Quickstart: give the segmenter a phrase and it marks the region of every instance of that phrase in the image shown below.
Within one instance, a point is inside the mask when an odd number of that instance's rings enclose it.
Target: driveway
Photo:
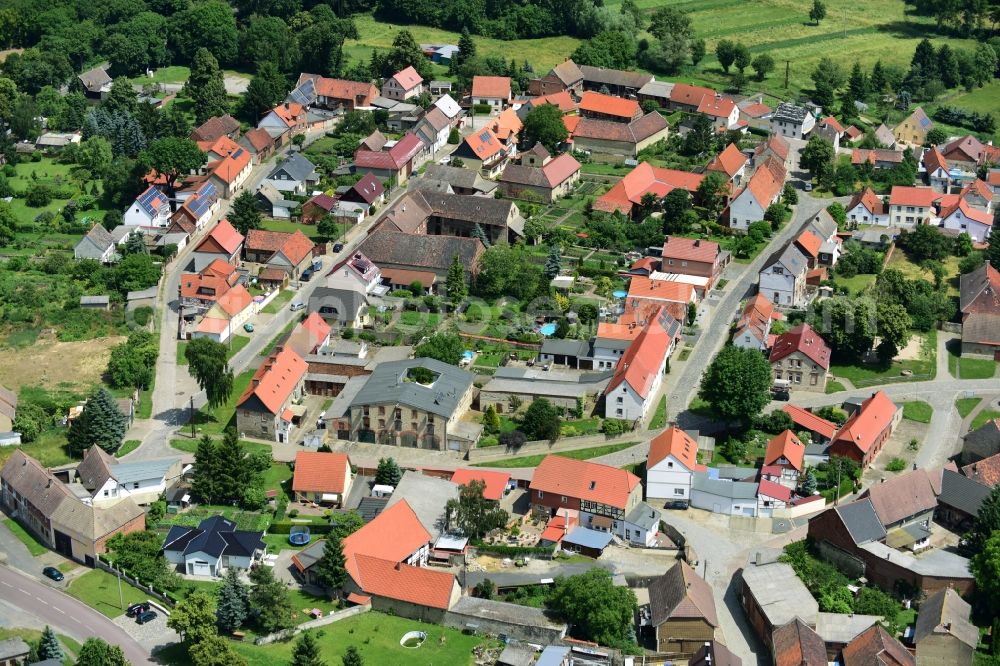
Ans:
[[[152,608],[157,614],[156,619],[141,625],[137,624],[134,618],[130,618],[123,614],[114,619],[113,622],[120,627],[130,636],[145,649],[151,653],[170,644],[181,642],[182,638],[177,632],[167,626],[167,616],[158,608]]]

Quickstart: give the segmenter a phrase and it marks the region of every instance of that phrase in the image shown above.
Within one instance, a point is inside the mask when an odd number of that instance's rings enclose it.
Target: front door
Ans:
[[[68,557],[72,558],[72,541],[69,536],[57,530],[54,530],[55,538],[55,547],[56,551]]]

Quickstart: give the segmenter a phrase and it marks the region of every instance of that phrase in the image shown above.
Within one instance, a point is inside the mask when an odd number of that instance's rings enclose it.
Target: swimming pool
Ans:
[[[615,299],[621,299],[626,297],[628,292],[620,290],[615,290],[612,294]]]
[[[474,352],[469,350],[465,350],[463,354],[463,358],[470,361],[472,360],[474,356]]]
[[[556,324],[552,322],[542,325],[539,329],[539,333],[545,336],[550,336],[554,334],[556,330]]]

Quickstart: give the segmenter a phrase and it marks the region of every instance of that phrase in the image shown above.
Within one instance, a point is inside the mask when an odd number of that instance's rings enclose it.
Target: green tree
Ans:
[[[523,121],[524,146],[530,147],[540,142],[551,153],[555,153],[561,144],[567,140],[568,132],[563,120],[562,111],[556,106],[552,104],[541,104],[528,112]]]
[[[815,494],[818,489],[818,482],[815,473],[811,468],[807,468],[806,473],[802,482],[802,492],[806,495],[810,496]]]
[[[623,648],[633,645],[635,641],[633,626],[634,618],[637,611],[637,599],[631,589],[614,585],[610,571],[596,567],[584,573],[568,577],[557,577],[546,604],[550,610],[570,625],[574,636],[609,646]]]
[[[457,306],[468,297],[468,289],[465,277],[465,268],[458,254],[454,254],[448,271],[446,283],[446,290],[448,299],[453,306]]]
[[[705,209],[709,218],[714,220],[721,213],[728,190],[728,184],[725,178],[719,173],[714,171],[707,173],[699,184],[694,196],[696,204]]]
[[[452,60],[453,67],[459,66],[475,58],[477,53],[477,49],[476,44],[472,36],[467,27],[463,27],[458,44],[459,51],[455,55]]]
[[[55,633],[50,626],[46,625],[39,640],[38,651],[39,660],[54,659],[61,662],[66,657],[61,645]]]
[[[748,47],[740,42],[735,45],[734,60],[734,64],[740,74],[743,74],[745,70],[751,63],[752,57]]]
[[[555,441],[560,436],[560,418],[558,412],[546,398],[539,398],[532,402],[524,414],[521,421],[521,429],[531,440],[542,440]]]
[[[811,313],[810,322],[813,328],[823,332],[823,336],[832,347],[835,355],[846,362],[853,362],[868,352],[877,333],[877,316],[874,302],[867,299],[834,298],[823,301],[822,306]]]
[[[120,388],[126,387],[145,388],[151,384],[154,374],[158,351],[158,343],[151,332],[141,329],[132,331],[126,342],[119,344],[112,348],[107,371],[111,385]]]
[[[558,276],[562,268],[562,262],[560,246],[557,243],[550,246],[549,253],[542,273],[550,280]]]
[[[877,348],[878,355],[884,362],[888,362],[898,354],[899,350],[905,347],[910,337],[912,325],[910,315],[902,305],[882,302],[878,304],[877,313],[877,321],[880,343]]]
[[[983,542],[982,547],[970,560],[970,570],[975,577],[977,597],[983,600],[994,616],[1000,614],[1000,530],[994,530],[990,536]]]
[[[241,115],[243,119],[255,125],[262,115],[282,102],[288,90],[288,83],[275,64],[271,62],[264,62],[259,65],[256,72],[243,96],[240,106]]]
[[[386,55],[382,77],[387,78],[411,65],[424,79],[428,79],[430,75],[429,61],[425,56],[422,50],[413,37],[409,30],[404,29],[399,31],[393,41],[392,47]]]
[[[700,397],[710,403],[715,411],[725,419],[747,422],[759,413],[770,401],[770,390],[772,382],[771,368],[766,358],[757,350],[726,346],[719,353],[710,364],[702,378],[700,388]]]
[[[978,513],[973,522],[972,528],[967,536],[968,542],[968,551],[973,552],[981,551],[990,537],[1000,531],[1000,485],[993,487],[988,496],[983,500]]]
[[[763,53],[758,55],[752,60],[751,65],[756,74],[757,81],[764,81],[766,77],[775,67],[775,62],[773,57],[767,53]]]
[[[482,418],[482,423],[484,427],[484,432],[488,435],[494,435],[499,434],[501,427],[501,422],[499,417],[493,404],[489,404]]]
[[[706,54],[706,45],[704,39],[695,39],[690,42],[690,51],[692,64],[695,68],[703,59]]]
[[[316,564],[313,569],[316,580],[327,589],[332,596],[342,589],[347,580],[346,560],[343,551],[342,544],[339,538],[331,537],[325,540],[322,556]]]
[[[684,139],[682,146],[682,151],[685,155],[692,156],[698,156],[708,151],[712,148],[715,135],[715,130],[710,119],[705,114],[696,114],[691,129]]]
[[[579,64],[599,67],[625,69],[633,67],[636,61],[637,50],[635,39],[629,34],[623,31],[615,30],[608,30],[600,33],[588,40],[580,43],[571,55],[572,59]]]
[[[100,638],[92,637],[87,639],[81,647],[76,660],[76,666],[130,666],[130,662],[126,659],[120,646],[108,644]]]
[[[988,240],[988,245],[983,255],[985,260],[989,262],[995,269],[1000,270],[1000,225],[994,225],[991,230]]]
[[[216,58],[207,48],[199,48],[195,53],[188,80],[185,84],[183,91],[193,102],[196,122],[200,124],[212,117],[224,115],[230,109],[225,88],[223,75]]]
[[[764,221],[769,223],[773,231],[777,231],[785,221],[788,212],[783,203],[774,203],[769,205],[764,214]]]
[[[474,597],[486,599],[493,599],[496,594],[496,586],[491,579],[485,578],[474,586],[472,593]]]
[[[108,453],[114,453],[121,446],[127,427],[127,421],[110,392],[103,386],[91,393],[81,414],[71,423],[67,436],[70,450],[73,455],[80,456],[95,444]]]
[[[346,651],[342,658],[342,666],[364,666],[364,660],[354,645],[349,645]]]
[[[952,247],[952,242],[937,227],[922,224],[916,226],[912,231],[901,234],[897,244],[904,249],[909,257],[918,264],[926,261],[939,262],[948,256]]]
[[[311,631],[307,631],[302,633],[294,648],[292,662],[291,666],[326,666],[326,663],[322,660],[319,645]]]
[[[140,159],[157,177],[165,182],[165,187],[169,196],[173,197],[176,192],[176,186],[181,178],[202,167],[206,160],[206,155],[195,142],[187,138],[165,137],[151,142],[143,152]]]
[[[216,623],[220,632],[228,634],[238,630],[246,619],[249,613],[248,602],[248,588],[240,577],[237,569],[231,567],[226,570],[222,585],[219,589],[216,613]]]
[[[683,188],[674,188],[663,198],[662,207],[663,230],[664,234],[677,233],[682,233],[686,230],[688,214],[691,209],[691,201],[689,193]]]
[[[398,485],[402,477],[403,473],[396,461],[391,457],[387,458],[380,458],[376,471],[375,480],[375,484],[386,485],[394,487]]]
[[[726,39],[722,39],[717,43],[715,51],[717,58],[725,73],[729,73],[730,68],[734,62],[736,57],[736,45],[733,41]]]
[[[793,184],[789,182],[784,185],[782,198],[786,206],[792,206],[798,204],[798,194]]]
[[[196,62],[200,50],[205,49],[217,60],[226,64],[236,63],[238,55],[238,35],[235,12],[229,3],[218,0],[210,0],[206,2],[193,3],[172,15],[169,21],[167,42],[180,59],[185,62]]]
[[[205,391],[209,407],[213,410],[225,403],[231,395],[233,390],[234,378],[233,372],[228,363],[228,347],[224,344],[216,342],[207,338],[197,338],[189,342],[185,349],[185,358],[188,362],[189,370],[197,381],[201,389]]]
[[[364,522],[360,514],[357,511],[352,510],[335,513],[331,518],[331,525],[330,538],[336,538],[342,540],[362,527]]]
[[[432,358],[451,365],[459,365],[464,352],[464,346],[459,336],[447,333],[436,333],[414,349],[414,357],[419,358]]]
[[[216,606],[215,599],[207,591],[197,590],[176,604],[167,621],[168,627],[178,632],[189,647],[216,635]]]
[[[288,591],[284,583],[276,579],[270,567],[259,565],[252,570],[250,576],[252,584],[250,595],[250,601],[251,607],[257,610],[256,622],[260,630],[265,633],[270,633],[288,628],[294,624],[294,611],[288,596]]]
[[[814,0],[812,7],[809,13],[809,18],[818,26],[821,20],[825,18],[827,12],[825,3],[821,0]]]
[[[808,171],[814,179],[821,180],[832,173],[835,155],[832,143],[818,134],[814,134],[803,149],[800,160],[800,165]]]
[[[248,189],[242,192],[233,200],[231,209],[228,215],[228,219],[235,229],[245,236],[249,230],[261,228],[263,216],[253,193]]]
[[[216,481],[218,474],[219,463],[218,448],[210,436],[204,434],[199,441],[196,449],[192,483],[192,492],[210,502],[219,496]]]
[[[823,56],[811,74],[815,87],[815,101],[825,109],[832,109],[835,101],[835,92],[844,82],[844,75],[839,65],[829,57]]]
[[[213,633],[197,643],[189,647],[188,651],[192,666],[247,666],[246,660],[235,652],[230,641]]]
[[[481,480],[472,480],[467,484],[460,486],[459,497],[448,500],[446,504],[446,522],[449,527],[456,527],[469,538],[479,539],[492,530],[505,526],[509,518],[508,513],[495,502],[484,498],[485,482]]]
[[[135,113],[138,102],[138,97],[136,92],[132,85],[126,77],[119,77],[114,80],[106,98],[102,104],[103,108],[112,113]]]
[[[692,38],[694,33],[690,16],[686,13],[674,7],[660,7],[653,13],[648,31],[653,36],[661,40],[673,35],[688,39]]]

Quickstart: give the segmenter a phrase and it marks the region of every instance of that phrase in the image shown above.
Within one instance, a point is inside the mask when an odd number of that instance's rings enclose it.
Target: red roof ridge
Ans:
[[[676,426],[672,426],[649,441],[650,445],[647,461],[647,470],[652,468],[671,454],[676,458],[690,471],[701,471],[707,469],[705,465],[699,464],[697,460],[698,446],[697,441]]]
[[[350,461],[347,454],[338,452],[298,451],[295,458],[295,467],[292,485],[293,491],[312,492],[324,492],[341,494],[345,492],[345,482],[350,470]]]

